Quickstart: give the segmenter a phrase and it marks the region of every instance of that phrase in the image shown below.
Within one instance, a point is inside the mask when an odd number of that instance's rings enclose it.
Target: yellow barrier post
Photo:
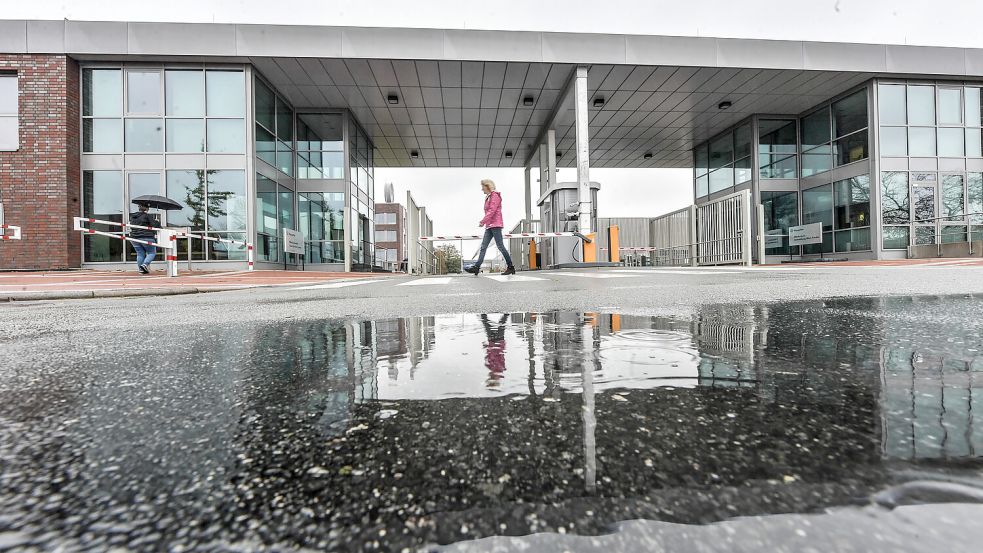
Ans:
[[[608,227],[608,245],[609,261],[613,263],[620,263],[620,251],[619,228],[616,224]]]
[[[588,244],[585,240],[583,244],[583,262],[588,263],[593,263],[597,261],[596,233],[591,233],[586,235],[590,241]]]
[[[534,239],[530,239],[529,244],[529,266],[530,270],[534,270],[539,269],[537,262],[537,252],[536,243]]]

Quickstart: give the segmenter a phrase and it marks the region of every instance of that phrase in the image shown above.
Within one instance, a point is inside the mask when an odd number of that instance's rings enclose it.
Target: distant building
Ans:
[[[407,253],[406,210],[401,203],[375,203],[375,266],[387,270],[396,271],[405,270],[404,263]]]

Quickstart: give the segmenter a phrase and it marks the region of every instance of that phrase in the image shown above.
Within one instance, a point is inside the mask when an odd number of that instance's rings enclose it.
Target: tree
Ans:
[[[449,245],[442,245],[437,247],[438,254],[442,256],[445,264],[447,273],[462,273],[462,258],[461,254],[454,245],[447,244]]]

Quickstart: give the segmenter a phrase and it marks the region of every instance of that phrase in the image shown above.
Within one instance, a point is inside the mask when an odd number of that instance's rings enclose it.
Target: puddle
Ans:
[[[543,542],[572,551],[634,551],[662,547],[678,550],[752,550],[748,543],[765,543],[816,525],[807,543],[840,550],[846,538],[860,550],[910,546],[906,532],[931,531],[934,545],[954,551],[983,537],[977,523],[983,499],[983,336],[978,315],[983,297],[857,299],[707,308],[691,319],[566,312],[448,315],[356,322],[326,321],[172,331],[155,351],[132,354],[132,336],[96,336],[76,345],[81,356],[55,368],[17,359],[0,380],[0,539],[28,547],[242,550],[266,548],[336,550],[418,550],[445,545],[460,551],[550,550]],[[889,539],[835,530],[854,518],[859,513]],[[958,536],[935,532],[945,522],[963,529]],[[567,534],[560,542],[534,536]]]

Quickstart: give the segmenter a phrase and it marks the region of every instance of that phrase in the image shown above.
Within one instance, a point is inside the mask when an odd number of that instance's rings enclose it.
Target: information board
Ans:
[[[789,227],[789,246],[795,246],[822,243],[822,223],[812,223],[812,224]]]
[[[304,239],[302,234],[299,231],[283,228],[284,240],[284,251],[287,253],[300,254],[304,254]]]

